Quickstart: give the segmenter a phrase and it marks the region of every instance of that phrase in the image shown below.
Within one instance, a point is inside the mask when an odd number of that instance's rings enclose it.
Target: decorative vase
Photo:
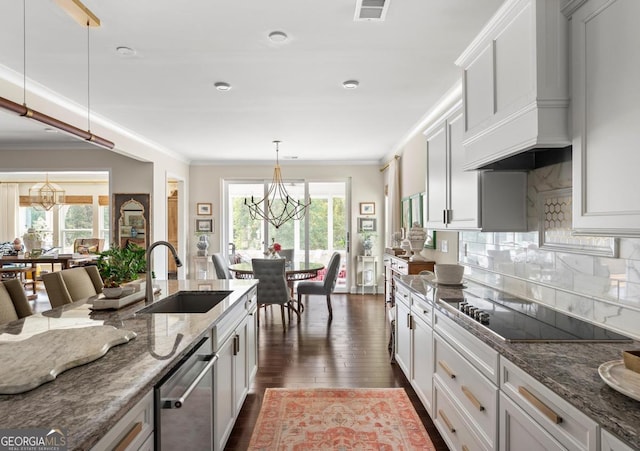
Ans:
[[[197,250],[198,248],[197,255],[200,256],[207,256],[208,254],[208,246],[209,248],[208,237],[205,235],[201,235],[198,240],[196,244]]]

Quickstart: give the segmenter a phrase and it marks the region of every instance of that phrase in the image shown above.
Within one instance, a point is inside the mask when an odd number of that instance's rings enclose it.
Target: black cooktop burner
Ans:
[[[439,298],[448,309],[470,317],[504,340],[511,342],[543,341],[564,342],[632,342],[630,338],[624,336],[533,302],[510,296],[494,290],[482,290],[480,295],[460,290],[461,296],[449,297],[444,293]]]

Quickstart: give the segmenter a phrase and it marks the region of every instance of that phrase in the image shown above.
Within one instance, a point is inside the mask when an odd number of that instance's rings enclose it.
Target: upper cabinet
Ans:
[[[507,0],[492,19],[455,63],[463,69],[463,101],[464,105],[463,144],[466,151],[464,169],[475,169],[533,148],[564,148],[571,144],[568,123],[569,92],[568,83],[568,19],[561,13],[559,0]]]
[[[460,101],[436,122],[425,131],[427,148],[426,200],[423,213],[426,223],[424,227],[432,229],[450,229],[454,230],[477,229],[496,232],[507,231],[526,231],[526,194],[527,176],[526,172],[495,171],[465,171],[463,167],[465,151],[462,144],[464,119]]]
[[[640,198],[638,194],[638,171],[640,167],[640,134],[637,129],[640,118],[640,93],[636,76],[640,71],[640,31],[637,26],[637,20],[640,16],[640,0],[590,0],[585,2],[571,1],[565,11],[571,18],[571,37],[573,140],[573,226],[574,231],[596,235],[640,236]]]

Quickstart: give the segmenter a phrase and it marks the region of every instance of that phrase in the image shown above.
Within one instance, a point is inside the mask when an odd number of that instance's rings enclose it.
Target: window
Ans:
[[[61,207],[59,212],[60,224],[60,234],[61,238],[60,245],[63,253],[72,253],[74,242],[77,238],[87,238],[93,236],[93,206],[89,204],[83,204],[79,205],[65,205]]]

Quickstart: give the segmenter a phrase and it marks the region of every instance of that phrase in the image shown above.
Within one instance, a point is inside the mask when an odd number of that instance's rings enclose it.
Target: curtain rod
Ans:
[[[394,157],[393,159],[388,161],[381,169],[380,167],[380,172],[383,172],[390,166],[391,162],[400,158],[400,155],[394,155]]]

